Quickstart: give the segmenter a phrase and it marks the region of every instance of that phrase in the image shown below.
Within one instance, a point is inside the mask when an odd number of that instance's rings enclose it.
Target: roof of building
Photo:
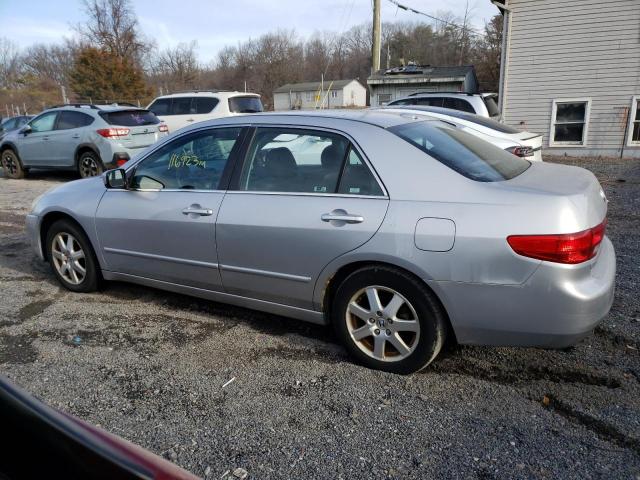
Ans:
[[[325,90],[329,89],[334,90],[343,88],[347,85],[354,81],[359,82],[354,79],[345,79],[343,80],[324,80],[323,84],[320,82],[306,82],[302,83],[286,84],[274,90],[274,93],[282,93],[308,91],[319,91],[322,85]]]
[[[371,75],[367,80],[367,84],[400,83],[410,83],[421,82],[425,80],[450,80],[463,80],[471,72],[475,77],[475,69],[473,65],[457,66],[423,66],[409,65],[405,67],[398,67],[386,70],[380,70]]]

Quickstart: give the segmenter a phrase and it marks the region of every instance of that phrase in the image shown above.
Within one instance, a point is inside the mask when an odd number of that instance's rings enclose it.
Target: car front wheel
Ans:
[[[332,320],[336,333],[352,356],[360,363],[370,368],[401,374],[408,374],[426,367],[438,354],[444,342],[446,330],[445,313],[432,292],[419,281],[403,271],[383,266],[371,266],[356,271],[347,277],[339,287],[332,303]]]
[[[7,149],[2,152],[1,156],[3,172],[6,177],[14,179],[19,179],[24,178],[25,172],[21,162],[17,155],[12,149]]]
[[[95,291],[98,287],[100,280],[97,261],[89,240],[81,229],[75,224],[67,220],[59,220],[52,225],[47,233],[47,256],[50,262],[53,272],[65,288],[77,292],[88,292]]]

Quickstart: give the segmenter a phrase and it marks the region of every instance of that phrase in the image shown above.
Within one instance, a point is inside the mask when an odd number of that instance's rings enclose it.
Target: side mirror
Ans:
[[[32,129],[30,125],[26,125],[20,129],[19,133],[26,135],[32,132]]]
[[[126,189],[126,179],[125,170],[120,168],[107,171],[104,175],[104,182],[105,186],[109,189]]]

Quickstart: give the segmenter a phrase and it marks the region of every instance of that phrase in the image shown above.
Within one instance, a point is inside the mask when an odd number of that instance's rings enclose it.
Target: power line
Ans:
[[[387,0],[391,3],[395,5],[399,8],[416,14],[424,16],[433,20],[453,27],[463,29],[467,27],[465,27],[445,20],[423,12],[407,6],[400,3],[396,0]]]

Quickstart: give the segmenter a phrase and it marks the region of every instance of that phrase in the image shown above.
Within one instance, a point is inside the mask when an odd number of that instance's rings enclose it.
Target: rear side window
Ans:
[[[462,175],[475,181],[490,182],[508,180],[519,175],[529,168],[530,162],[515,156],[469,134],[460,130],[449,127],[439,122],[424,121],[389,127],[390,131],[443,164]]]
[[[388,104],[389,106],[406,105],[414,105],[415,103],[415,99],[411,99],[407,98],[408,99],[402,99],[394,101]]]
[[[251,96],[245,97],[233,97],[228,100],[229,104],[229,110],[234,113],[257,113],[263,111],[263,106],[260,98]]]
[[[171,115],[186,115],[191,113],[191,107],[192,97],[177,97],[173,98],[170,112]]]
[[[483,100],[488,111],[490,117],[499,117],[500,113],[498,107],[495,97],[496,96],[484,96]]]
[[[472,113],[476,113],[474,109],[470,103],[466,100],[458,98],[444,98],[443,107],[445,108],[462,111]]]
[[[90,125],[95,119],[89,115],[80,112],[72,111],[62,111],[58,118],[57,126],[56,130],[62,130],[78,128]]]
[[[217,98],[209,97],[193,97],[193,104],[191,108],[192,113],[200,114],[204,114],[211,113],[216,106],[219,102]]]
[[[127,111],[104,112],[99,112],[99,114],[108,124],[129,127],[145,125],[154,125],[160,123],[160,121],[153,112],[146,110],[125,110]]]
[[[421,105],[438,107],[442,107],[443,105],[443,98],[441,97],[424,97],[422,98],[416,98],[416,105]]]
[[[157,99],[149,106],[149,110],[156,115],[166,115],[170,114],[171,104],[171,99],[167,98]]]

